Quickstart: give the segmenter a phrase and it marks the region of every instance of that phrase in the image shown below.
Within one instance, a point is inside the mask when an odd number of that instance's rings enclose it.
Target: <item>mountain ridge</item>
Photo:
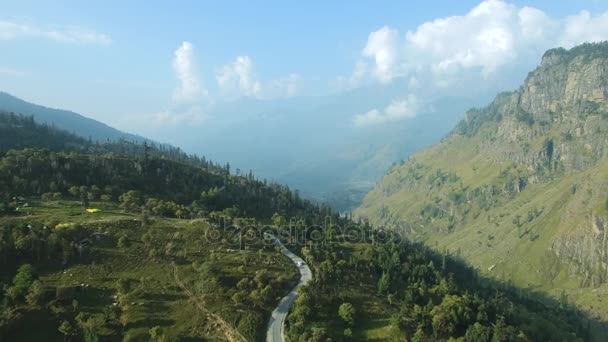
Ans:
[[[462,252],[463,257],[484,273],[524,288],[534,288],[557,297],[564,291],[578,304],[604,319],[608,318],[608,308],[599,301],[608,289],[606,285],[608,266],[606,246],[608,176],[608,81],[608,43],[581,45],[570,50],[554,49],[546,51],[538,68],[529,74],[523,85],[514,91],[501,93],[487,107],[468,110],[464,118],[444,141],[414,155],[406,162],[391,169],[385,178],[365,197],[362,205],[355,212],[355,216],[379,224],[399,229],[409,236],[436,248]]]
[[[55,126],[63,130],[97,141],[116,140],[123,139],[129,141],[142,142],[150,140],[135,134],[126,133],[101,122],[72,111],[47,107],[26,101],[19,98],[6,92],[0,91],[0,111],[9,112],[33,116],[37,122]]]

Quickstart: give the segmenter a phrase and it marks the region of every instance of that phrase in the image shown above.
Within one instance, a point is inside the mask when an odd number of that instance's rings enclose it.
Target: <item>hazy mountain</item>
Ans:
[[[347,210],[357,204],[364,193],[370,190],[392,164],[406,158],[417,150],[439,141],[464,115],[466,108],[482,102],[485,96],[460,97],[438,96],[419,97],[417,115],[413,118],[372,126],[358,127],[352,122],[355,116],[376,108],[381,109],[406,93],[407,81],[398,79],[389,84],[366,87],[331,96],[305,97],[267,101],[247,98],[216,106],[209,114],[213,119],[199,126],[169,128],[163,127],[160,139],[171,141],[191,152],[204,154],[212,159],[225,162],[230,161],[234,168],[240,168],[244,171],[251,169],[258,175],[285,183],[301,191],[305,196],[329,202],[341,210]]]
[[[466,117],[445,141],[414,155],[409,161],[393,168],[365,199],[355,215],[402,231],[409,236],[440,250],[449,250],[460,255],[488,276],[511,282],[517,286],[547,292],[556,297],[565,295],[585,309],[606,319],[608,310],[602,299],[608,288],[608,255],[606,247],[608,220],[608,43],[582,45],[571,50],[557,49],[546,51],[539,67],[528,75],[523,85],[515,91],[501,94],[485,108],[468,110]]]
[[[214,118],[199,125],[163,126],[161,131],[148,133],[158,140],[168,141],[188,151],[222,163],[231,162],[233,172],[252,170],[257,176],[286,184],[298,190],[306,197],[329,203],[339,210],[349,210],[357,206],[364,194],[368,192],[393,164],[407,158],[411,153],[437,142],[463,117],[465,109],[481,101],[485,96],[477,94],[476,99],[460,96],[439,96],[418,99],[417,115],[413,118],[383,124],[360,127],[354,125],[353,118],[375,108],[382,109],[393,100],[402,97],[407,86],[406,80],[398,79],[389,84],[364,87],[335,95],[268,100],[248,98],[217,104],[208,115]],[[143,137],[123,132],[73,112],[49,108],[29,103],[5,93],[0,93],[0,110],[32,115],[37,122],[49,124],[86,138],[90,137],[94,140],[113,140],[144,141]]]
[[[40,123],[45,123],[78,135],[100,141],[126,139],[124,140],[141,142],[146,140],[139,136],[123,132],[98,121],[88,118],[80,114],[70,111],[50,108],[27,102],[4,92],[0,92],[0,111],[19,113],[29,116],[33,116],[35,120]]]

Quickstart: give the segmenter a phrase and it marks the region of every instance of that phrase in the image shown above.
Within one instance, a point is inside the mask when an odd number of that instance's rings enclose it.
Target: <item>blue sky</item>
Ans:
[[[180,118],[206,111],[212,104],[245,95],[267,99],[290,96],[326,94],[376,82],[386,83],[395,77],[410,77],[413,83],[425,82],[439,88],[454,86],[450,79],[468,72],[481,73],[485,80],[526,58],[538,62],[538,49],[608,37],[608,19],[603,17],[608,9],[607,1],[490,1],[491,12],[512,11],[495,24],[490,13],[481,20],[467,14],[480,6],[478,1],[193,1],[186,2],[120,1],[5,1],[0,4],[0,89],[40,104],[69,109],[129,130],[137,130],[139,120],[149,115]],[[451,16],[464,16],[447,24],[457,29],[477,31],[476,27],[507,27],[510,16],[517,17],[525,6],[536,8],[532,27],[543,31],[534,41],[518,42],[528,39],[518,33],[512,33],[516,42],[506,42],[518,52],[512,56],[504,50],[490,52],[483,46],[464,47],[473,54],[463,57],[457,47],[435,50],[426,39],[456,39],[446,33],[436,36],[437,25],[413,38],[420,25]],[[357,122],[382,122],[406,116],[398,113],[412,112],[411,100],[414,90],[404,90],[403,100],[391,103]],[[586,9],[590,17],[580,16],[587,29],[583,32],[569,32],[567,17],[581,14]],[[177,52],[182,51],[182,69],[176,69]],[[438,77],[438,70],[449,69],[449,77]],[[185,97],[175,96],[183,90],[194,92]],[[382,66],[385,56],[390,65]],[[503,44],[492,37],[489,42]]]

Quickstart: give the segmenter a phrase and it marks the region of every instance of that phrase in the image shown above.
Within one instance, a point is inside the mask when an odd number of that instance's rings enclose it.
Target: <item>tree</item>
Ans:
[[[35,277],[33,267],[29,264],[22,264],[19,268],[13,280],[13,284],[7,291],[7,296],[14,300],[18,300],[23,298],[28,292],[30,287],[34,281]]]
[[[116,286],[118,290],[119,294],[123,295],[129,293],[131,289],[131,285],[129,280],[124,278],[119,278],[117,281]]]
[[[248,297],[247,292],[243,291],[236,291],[232,297],[232,301],[237,305],[240,305],[245,303]]]
[[[85,209],[89,207],[89,199],[87,193],[81,193],[81,204]]]
[[[97,200],[99,197],[101,193],[101,189],[96,185],[92,185],[89,190],[88,196],[90,200]]]
[[[165,336],[161,327],[159,326],[154,326],[153,328],[149,329],[149,332],[151,340],[155,342],[164,342],[166,341]]]
[[[119,197],[120,205],[123,209],[128,210],[134,210],[140,207],[143,203],[143,196],[140,191],[131,190],[125,193],[124,193]]]
[[[281,215],[278,213],[274,213],[271,219],[273,223],[274,226],[280,229],[283,228],[286,222],[286,219]]]
[[[389,274],[385,272],[386,273],[383,273],[378,282],[378,293],[381,294],[388,292],[390,284],[390,278]]]
[[[75,319],[77,325],[81,331],[85,342],[97,342],[99,339],[98,335],[104,324],[104,320],[99,317],[90,316],[82,312],[80,312]]]
[[[119,248],[122,250],[126,250],[130,245],[130,243],[126,235],[123,235],[118,239],[117,244],[118,248]]]
[[[353,325],[356,311],[354,307],[351,303],[342,303],[339,308],[338,313],[340,317],[345,323],[349,325]]]
[[[80,196],[80,188],[76,186],[73,186],[69,188],[68,191],[72,197],[77,198],[81,197]]]
[[[26,300],[28,304],[33,306],[37,306],[41,304],[43,299],[44,299],[45,292],[44,288],[39,280],[35,280],[29,288],[29,291],[26,297]]]
[[[465,334],[464,339],[465,342],[489,342],[492,331],[489,327],[484,326],[478,322],[468,328]]]
[[[64,320],[60,325],[58,329],[60,333],[64,334],[64,341],[68,341],[74,336],[76,331],[70,322],[66,320]]]

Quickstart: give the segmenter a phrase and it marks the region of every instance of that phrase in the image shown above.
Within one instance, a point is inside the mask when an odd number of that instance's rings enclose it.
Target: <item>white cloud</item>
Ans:
[[[350,78],[340,77],[337,83],[342,89],[368,81],[388,82],[397,77],[406,76],[407,85],[403,90],[423,94],[433,93],[450,94],[462,94],[464,89],[472,92],[490,87],[494,90],[505,90],[500,88],[501,82],[488,82],[488,80],[513,80],[509,71],[532,68],[540,59],[542,53],[548,49],[560,46],[568,48],[582,43],[608,40],[608,12],[594,15],[587,11],[582,11],[576,15],[563,18],[553,18],[537,8],[519,6],[500,0],[486,0],[473,7],[467,14],[438,18],[425,22],[401,36],[397,30],[386,26],[370,33]],[[355,117],[354,122],[358,127],[398,120],[415,114],[415,101],[403,101],[394,101],[383,110],[375,109]]]
[[[372,74],[381,82],[388,82],[399,72],[398,67],[398,40],[399,35],[397,30],[392,29],[387,26],[385,26],[380,29],[371,33],[368,37],[367,43],[362,53],[363,56],[373,59],[375,63],[375,67]],[[361,68],[362,64],[358,63],[353,75],[360,79]]]
[[[516,52],[518,17],[518,12],[515,6],[496,0],[490,0],[481,3],[464,16],[455,16],[437,19],[420,25],[415,31],[406,32],[406,46],[409,56],[421,56],[418,60],[428,64],[434,73],[448,73],[463,69],[480,68],[484,75],[491,74],[500,66],[512,60]],[[526,23],[530,26],[529,19]]]
[[[566,17],[564,30],[560,42],[561,46],[569,48],[582,42],[596,42],[608,40],[608,12],[599,15],[594,17],[587,11],[582,11],[577,15]]]
[[[335,89],[339,91],[350,90],[359,87],[365,80],[369,71],[368,63],[360,59],[355,65],[354,69],[349,77],[339,76],[333,79],[328,82],[330,87]]]
[[[192,43],[185,41],[175,50],[172,63],[172,67],[178,82],[178,84],[173,91],[171,104],[169,105],[169,109],[153,114],[152,124],[156,125],[171,124],[173,125],[187,123],[201,123],[206,119],[205,106],[212,102],[207,89],[202,85],[196,60],[194,47]]]
[[[498,73],[507,65],[528,64],[532,58],[540,59],[541,54],[547,49],[559,46],[568,48],[586,42],[594,42],[608,40],[608,12],[594,16],[586,10],[576,15],[563,18],[552,18],[539,9],[531,7],[522,7],[500,0],[488,0],[480,3],[465,14],[434,19],[423,23],[401,37],[397,30],[386,26],[370,33],[361,54],[363,59],[358,61],[352,73],[359,81],[366,78],[386,82],[398,76],[413,75],[419,80],[433,78],[437,85],[452,85],[454,80],[463,75],[478,75],[486,79]],[[364,70],[359,66],[369,61],[373,65]]]
[[[216,80],[221,91],[225,93],[237,94],[241,94],[252,97],[260,97],[261,87],[260,82],[255,79],[253,62],[249,56],[238,56],[235,61],[222,67],[216,74]]]
[[[179,83],[178,87],[174,89],[173,96],[173,100],[177,102],[197,102],[208,96],[207,90],[202,87],[199,77],[195,58],[193,45],[189,41],[184,41],[176,51],[172,66]]]
[[[542,11],[538,9],[530,7],[523,7],[518,13],[519,27],[520,25],[522,39],[530,41],[538,41],[548,39],[551,33],[558,29],[557,22],[550,18]]]
[[[355,116],[354,121],[355,126],[361,127],[381,124],[415,117],[418,109],[418,103],[416,96],[410,93],[405,99],[397,100],[392,101],[382,112],[377,109],[372,109],[366,113]]]
[[[233,62],[223,66],[216,71],[216,80],[221,93],[226,97],[231,98],[243,96],[268,99],[290,97],[295,96],[299,91],[301,81],[302,77],[299,74],[293,73],[285,77],[275,79],[264,82],[258,80],[255,70],[255,65],[252,59],[248,56],[238,56]]]
[[[0,40],[12,40],[28,38],[42,38],[64,43],[106,45],[112,44],[112,40],[108,35],[92,31],[84,28],[72,26],[57,28],[44,28],[28,22],[22,21],[0,20]]]

